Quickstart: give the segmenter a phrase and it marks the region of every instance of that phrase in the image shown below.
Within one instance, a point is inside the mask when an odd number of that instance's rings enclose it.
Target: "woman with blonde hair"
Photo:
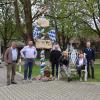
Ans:
[[[68,82],[72,81],[71,80],[71,72],[69,64],[69,58],[68,51],[63,51],[62,57],[60,59],[60,64],[61,68],[65,73],[68,78]]]

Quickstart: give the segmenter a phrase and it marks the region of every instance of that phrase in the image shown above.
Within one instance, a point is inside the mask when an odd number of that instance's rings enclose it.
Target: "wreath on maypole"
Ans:
[[[51,43],[52,45],[56,40],[56,33],[54,29],[48,30],[49,24],[49,20],[44,17],[38,19],[35,28],[34,26],[33,37],[35,39],[37,48],[39,47],[40,48],[48,48],[46,49],[52,48],[52,47]]]

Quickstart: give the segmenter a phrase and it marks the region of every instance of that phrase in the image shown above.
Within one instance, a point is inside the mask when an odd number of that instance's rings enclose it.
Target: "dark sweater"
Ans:
[[[60,55],[61,57],[61,52],[57,50],[52,50],[50,54],[50,62],[53,63],[58,63],[59,61]]]
[[[95,60],[95,52],[91,47],[90,49],[86,48],[84,49],[84,53],[86,53],[86,58],[88,61],[91,60]]]
[[[69,66],[69,58],[65,58],[63,56],[59,59],[61,67],[63,65],[67,66],[65,67]]]

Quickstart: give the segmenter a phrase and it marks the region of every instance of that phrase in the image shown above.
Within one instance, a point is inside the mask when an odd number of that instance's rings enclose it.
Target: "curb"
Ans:
[[[16,72],[16,74],[22,77],[24,77],[24,75],[19,72]]]

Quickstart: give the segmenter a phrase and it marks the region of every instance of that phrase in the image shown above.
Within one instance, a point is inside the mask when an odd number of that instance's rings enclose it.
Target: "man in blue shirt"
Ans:
[[[29,41],[27,46],[24,47],[20,52],[21,52],[21,56],[25,59],[24,72],[24,80],[27,80],[27,77],[30,81],[31,79],[32,73],[33,63],[37,55],[37,51],[35,47],[34,45],[33,47],[33,42],[31,41]],[[28,74],[28,70],[29,68],[29,72]]]
[[[92,79],[94,79],[94,66],[95,56],[95,52],[93,48],[91,48],[91,43],[88,41],[86,44],[86,48],[84,50],[85,55],[86,53],[87,65],[88,79],[90,76],[90,67],[91,65],[91,69]]]

